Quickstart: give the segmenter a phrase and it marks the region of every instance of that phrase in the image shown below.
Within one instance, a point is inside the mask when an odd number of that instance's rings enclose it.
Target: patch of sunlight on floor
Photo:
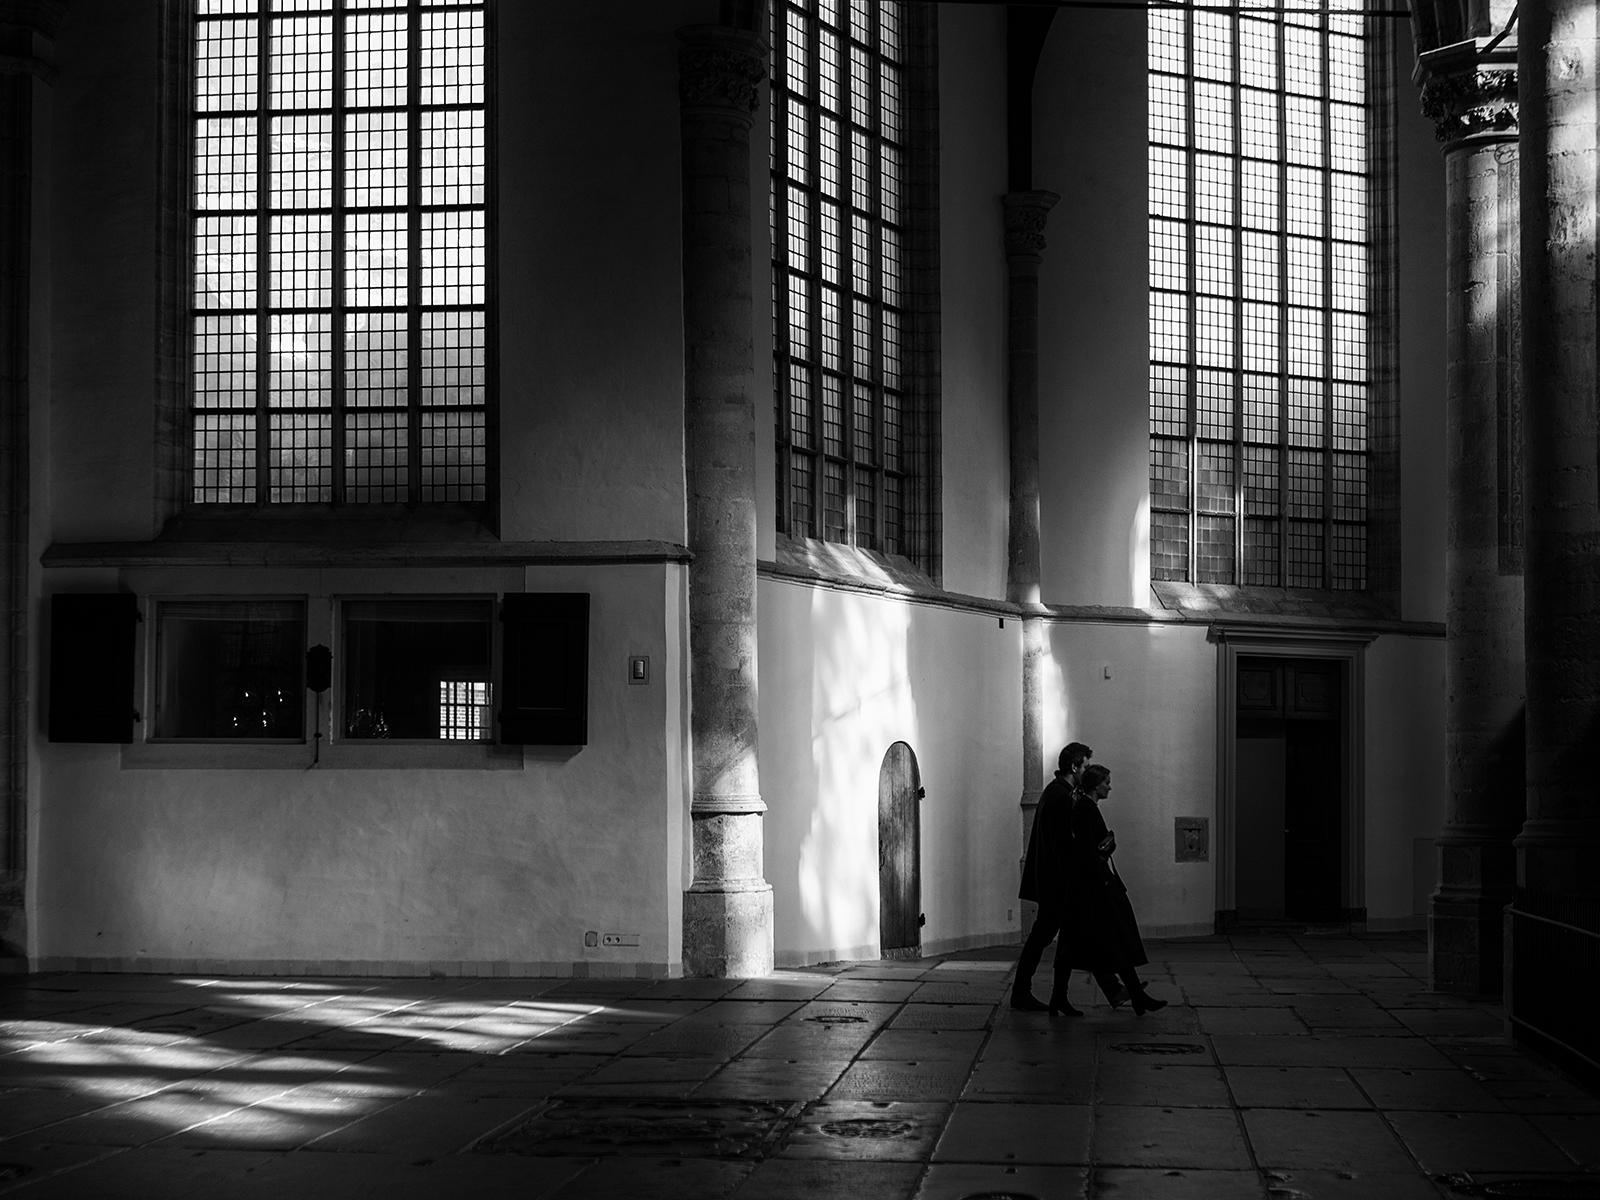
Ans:
[[[30,1087],[30,1067],[53,1088],[63,1086],[100,1103],[93,1116],[123,1120],[146,1130],[150,1139],[176,1133],[205,1137],[209,1130],[230,1145],[301,1145],[416,1093],[416,1080],[401,1074],[403,1063],[385,1061],[385,1054],[460,1052],[498,1056],[608,1009],[595,1004],[496,999],[479,1003],[455,999],[436,1001],[342,991],[332,985],[226,983],[186,980],[204,991],[195,997],[197,1010],[241,1019],[205,1035],[176,1035],[171,1028],[142,1030],[132,1024],[75,1022],[58,1019],[12,1020],[0,1025],[0,1048],[13,1086]],[[342,1036],[392,1038],[395,1044],[360,1061],[326,1048]],[[252,1046],[249,1029],[303,1026],[277,1046]],[[323,1049],[297,1053],[294,1046],[305,1040]],[[240,1045],[228,1045],[229,1034],[240,1036]]]

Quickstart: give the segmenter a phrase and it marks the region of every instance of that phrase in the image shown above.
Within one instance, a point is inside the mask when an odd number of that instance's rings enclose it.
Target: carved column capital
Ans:
[[[1060,199],[1059,194],[1047,191],[1008,192],[1002,198],[1004,209],[1005,244],[1007,257],[1019,255],[1037,257],[1046,246],[1044,231],[1049,211]]]
[[[1447,146],[1469,140],[1515,140],[1518,133],[1518,87],[1514,47],[1486,50],[1476,41],[1469,41],[1421,54],[1414,76],[1420,87],[1422,113],[1435,123],[1436,139]]]
[[[49,83],[54,82],[56,71],[49,59],[49,42],[53,41],[67,6],[67,0],[0,0],[0,75],[33,75]]]
[[[710,114],[734,117],[748,124],[759,103],[761,85],[767,74],[768,47],[759,37],[749,32],[721,26],[693,26],[679,30],[679,83],[680,103],[685,112],[697,110]]]

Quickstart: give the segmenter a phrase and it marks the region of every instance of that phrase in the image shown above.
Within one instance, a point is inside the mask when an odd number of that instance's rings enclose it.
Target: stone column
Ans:
[[[49,148],[35,146],[35,123],[51,78],[50,45],[65,6],[64,0],[0,0],[0,960],[26,957],[29,942],[25,901],[30,718],[29,644],[30,550],[30,330],[35,314],[33,213],[41,189],[35,166],[46,161]]]
[[[769,974],[773,964],[772,896],[763,874],[763,812],[757,761],[756,505],[750,134],[768,49],[755,34],[710,25],[680,30],[687,522],[692,561],[689,583],[690,688],[693,784],[691,815],[693,880],[684,903],[684,968],[687,975],[743,977]]]
[[[1003,199],[1005,244],[1008,273],[1008,323],[1007,332],[1010,475],[1007,597],[1022,608],[1022,847],[1026,844],[1044,781],[1043,710],[1043,666],[1048,654],[1040,586],[1040,480],[1038,374],[1039,315],[1038,278],[1047,215],[1060,196],[1047,190],[1007,193]],[[1033,914],[1024,910],[1024,926],[1030,925]]]
[[[1519,97],[1522,152],[1523,392],[1526,416],[1527,549],[1525,595],[1527,678],[1527,821],[1518,840],[1518,886],[1577,901],[1600,899],[1600,468],[1597,432],[1597,251],[1600,247],[1600,150],[1597,146],[1597,114],[1600,110],[1600,10],[1589,0],[1533,0],[1520,6]]]
[[[1435,989],[1465,993],[1497,992],[1501,986],[1502,909],[1514,897],[1516,862],[1513,841],[1524,819],[1521,429],[1518,368],[1518,166],[1515,49],[1486,50],[1487,40],[1477,38],[1419,56],[1418,70],[1424,112],[1435,121],[1446,167],[1446,330],[1447,586],[1446,701],[1447,809],[1438,844],[1439,884],[1430,904],[1430,976]]]

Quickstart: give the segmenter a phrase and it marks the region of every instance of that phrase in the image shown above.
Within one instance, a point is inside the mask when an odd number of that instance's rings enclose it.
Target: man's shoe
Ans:
[[[1041,1002],[1029,992],[1024,991],[1020,992],[1014,991],[1011,996],[1010,1007],[1015,1010],[1024,1011],[1046,1011],[1047,1005]]]

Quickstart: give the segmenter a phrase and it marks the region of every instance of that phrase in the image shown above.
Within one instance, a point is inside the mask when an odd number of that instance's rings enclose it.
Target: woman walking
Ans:
[[[1070,897],[1067,909],[1073,967],[1117,974],[1125,986],[1136,1014],[1162,1009],[1167,1002],[1150,996],[1136,969],[1149,962],[1132,907],[1112,859],[1117,844],[1098,807],[1111,791],[1110,770],[1101,764],[1091,764],[1082,771],[1072,811],[1069,879]],[[1065,995],[1053,995],[1049,1006],[1052,1012],[1069,1010]]]

